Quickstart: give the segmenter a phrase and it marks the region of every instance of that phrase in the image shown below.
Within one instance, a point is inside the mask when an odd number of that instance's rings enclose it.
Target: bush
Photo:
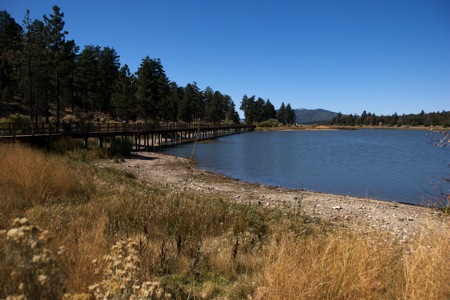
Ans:
[[[63,274],[55,254],[49,248],[49,236],[48,231],[44,231],[33,225],[25,218],[18,218],[13,221],[12,229],[0,231],[0,280],[0,297],[10,299],[92,299],[91,295],[85,294],[64,295]],[[145,277],[140,267],[140,259],[138,255],[138,245],[130,239],[126,241],[119,241],[112,248],[110,255],[104,256],[105,266],[102,281],[89,287],[90,292],[95,299],[150,299],[157,300],[170,299],[171,295],[161,288],[158,282],[143,281]],[[60,247],[58,254],[63,253]],[[93,261],[99,267],[98,261]]]
[[[37,227],[33,225],[26,218],[14,219],[13,226],[9,231],[2,231],[0,234],[0,245],[3,251],[0,252],[0,298],[11,296],[15,299],[61,299],[63,295],[63,288],[62,277],[55,258],[53,254],[47,247],[48,235],[48,231],[42,231]]]
[[[132,148],[132,141],[128,139],[117,139],[117,138],[112,141],[110,148],[110,153],[115,156],[127,156],[131,154]]]
[[[62,122],[66,124],[68,124],[72,123],[77,122],[79,121],[77,117],[76,116],[71,114],[69,114],[65,115],[62,119]]]
[[[104,272],[104,279],[100,283],[90,286],[89,289],[94,295],[96,299],[152,299],[156,300],[163,299],[170,299],[171,295],[160,288],[158,282],[143,282],[143,275],[140,267],[139,250],[138,245],[130,239],[126,241],[118,241],[112,248],[111,254],[104,257],[106,265]],[[95,260],[93,264],[99,264]]]
[[[257,123],[257,126],[260,127],[278,127],[279,125],[279,121],[275,119],[268,119],[268,120]]]
[[[28,130],[29,132],[29,127],[31,122],[29,116],[25,116],[17,113],[10,116],[8,120],[11,124],[12,123],[16,131],[16,133],[26,133]]]
[[[72,151],[76,149],[83,149],[84,147],[83,142],[80,140],[73,139],[69,137],[60,137],[62,138],[51,140],[50,140],[49,144],[49,148],[52,153],[64,154],[68,152],[68,151]]]
[[[450,126],[450,120],[445,120],[447,121],[443,121],[441,124],[442,127],[445,128],[449,128]]]

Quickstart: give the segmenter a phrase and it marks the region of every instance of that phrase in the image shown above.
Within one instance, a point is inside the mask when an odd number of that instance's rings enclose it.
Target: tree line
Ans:
[[[231,97],[209,87],[202,91],[195,82],[180,87],[175,81],[170,81],[160,60],[148,57],[144,57],[136,73],[132,73],[126,64],[121,66],[118,53],[111,47],[102,47],[95,45],[87,45],[80,51],[74,40],[66,39],[68,32],[64,30],[63,14],[58,6],[54,6],[52,14],[44,15],[42,19],[30,19],[30,11],[26,12],[22,25],[18,24],[7,11],[0,11],[0,97],[5,100],[16,98],[26,105],[30,118],[34,122],[49,121],[54,117],[58,124],[67,110],[71,114],[89,116],[96,112],[106,113],[127,122],[138,118],[153,122],[198,121],[215,122],[226,121],[238,123],[239,117]]]
[[[364,111],[361,115],[354,114],[344,115],[340,112],[331,120],[330,125],[359,126],[389,126],[393,127],[412,126],[433,126],[450,127],[450,111],[434,112],[426,113],[422,110],[419,114],[407,114],[399,115],[396,113],[386,116],[382,115],[378,116],[376,114]]]
[[[244,112],[245,120],[247,124],[259,123],[266,120],[275,119],[279,122],[284,125],[291,125],[296,123],[296,115],[289,102],[286,106],[283,101],[278,111],[274,106],[269,99],[265,100],[260,97],[259,96],[257,100],[255,95],[249,97],[245,94],[242,99],[240,109]]]

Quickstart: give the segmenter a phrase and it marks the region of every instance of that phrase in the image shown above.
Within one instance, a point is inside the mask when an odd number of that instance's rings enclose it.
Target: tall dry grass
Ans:
[[[332,235],[314,236],[300,238],[290,234],[273,240],[266,253],[266,263],[263,269],[263,273],[267,289],[264,299],[448,299],[450,295],[450,266],[449,262],[450,256],[449,234],[439,235],[431,234],[422,236],[408,245],[412,250],[405,249],[404,245],[386,239],[375,233],[363,234],[339,230]]]
[[[422,232],[412,245],[410,251],[404,255],[404,273],[405,283],[403,293],[404,299],[450,299],[450,230],[439,234],[433,234]]]
[[[2,173],[0,177],[0,189],[2,209],[0,213],[0,227],[5,227],[9,222],[14,212],[20,213],[29,208],[47,203],[56,201],[64,197],[69,197],[81,192],[82,188],[79,184],[77,174],[68,168],[67,161],[60,157],[54,156],[50,156],[38,150],[18,144],[0,144],[0,169]]]

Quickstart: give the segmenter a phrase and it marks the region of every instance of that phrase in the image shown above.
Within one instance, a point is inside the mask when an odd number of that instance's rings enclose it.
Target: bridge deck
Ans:
[[[97,138],[100,147],[103,147],[105,138],[109,138],[110,142],[117,137],[128,138],[132,140],[136,150],[155,150],[164,146],[168,146],[201,140],[216,138],[222,136],[244,132],[252,131],[255,127],[251,125],[235,124],[228,125],[222,124],[182,124],[174,123],[158,125],[139,124],[99,123],[77,123],[63,124],[57,127],[51,124],[36,124],[32,123],[17,125],[10,123],[0,123],[0,140],[13,141],[21,140],[24,141],[47,141],[63,137],[67,137],[75,139],[83,139],[87,148],[89,138]]]

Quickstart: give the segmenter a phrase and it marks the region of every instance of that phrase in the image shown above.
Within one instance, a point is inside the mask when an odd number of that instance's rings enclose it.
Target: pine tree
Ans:
[[[100,46],[87,45],[85,47],[77,58],[76,62],[75,79],[75,84],[78,92],[78,106],[82,107],[85,113],[99,109],[100,103],[100,91],[98,83],[100,81],[99,68],[99,62]]]
[[[178,111],[179,105],[183,97],[183,88],[178,86],[175,82],[171,82],[169,85],[169,94],[166,100],[166,102],[161,111],[161,116],[162,120],[169,121],[177,121]]]
[[[224,96],[218,91],[216,91],[212,97],[212,101],[208,107],[211,121],[215,123],[218,123],[226,117],[226,100]]]
[[[207,86],[203,92],[204,103],[205,103],[207,109],[206,114],[206,120],[210,121],[212,118],[212,107],[213,103],[214,91],[210,86]]]
[[[100,112],[110,112],[110,106],[114,89],[114,82],[118,79],[119,73],[120,62],[119,61],[119,56],[116,51],[112,48],[108,47],[104,47],[99,53],[98,61],[99,73],[99,88],[101,97],[100,102]]]
[[[129,119],[135,119],[137,114],[137,110],[136,106],[137,102],[135,95],[136,90],[135,87],[135,80],[134,75],[132,75],[129,69],[128,65],[125,64],[119,71],[118,78],[114,84],[113,88],[112,99],[112,103],[111,103],[113,115],[125,120],[128,124]]]
[[[250,98],[246,95],[244,95],[242,99],[240,108],[244,113],[245,119],[245,123],[248,124],[252,124],[255,120],[255,96],[250,97]]]
[[[48,105],[49,101],[50,78],[49,76],[50,72],[48,63],[48,56],[46,34],[44,22],[37,20],[31,21],[28,10],[23,21],[25,30],[23,37],[23,46],[20,57],[22,67],[20,71],[20,90],[22,91],[23,99],[28,105],[31,119],[38,123],[40,115],[44,114],[47,122],[49,121],[49,109]]]
[[[22,49],[22,27],[5,11],[0,11],[0,97],[5,99],[10,98],[16,93],[18,92],[18,78],[19,76],[18,71],[20,63],[20,52]]]
[[[286,107],[283,101],[278,111],[277,112],[277,120],[284,125],[286,125]]]
[[[254,121],[256,122],[260,122],[266,119],[265,112],[265,101],[260,97],[258,97],[254,104]]]
[[[138,76],[137,81],[137,98],[140,111],[143,117],[155,121],[161,116],[161,109],[168,97],[170,89],[169,85],[169,81],[164,72],[160,59],[152,59],[148,56],[143,59],[137,73]]]
[[[295,124],[296,122],[296,117],[295,110],[293,110],[289,102],[286,107],[285,113],[286,117],[286,123],[290,125]]]
[[[205,109],[203,93],[200,90],[195,81],[191,84],[187,84],[184,90],[183,99],[182,99],[178,113],[178,119],[186,122],[190,122],[195,121],[198,119],[203,119]]]
[[[272,103],[271,103],[269,99],[265,102],[265,119],[276,119],[276,112],[275,108]]]
[[[65,21],[63,21],[64,13],[61,12],[59,7],[55,5],[53,8],[53,13],[48,17],[44,14],[44,18],[48,56],[48,60],[47,62],[50,67],[52,82],[51,80],[52,88],[52,95],[53,101],[56,105],[56,111],[57,127],[61,119],[60,114],[64,105],[63,100],[63,92],[62,90],[64,81],[71,73],[69,67],[74,58],[73,54],[75,45],[75,41],[66,41],[65,37],[68,32],[64,30]]]
[[[235,105],[231,98],[231,97],[227,96],[229,97],[227,115],[227,119],[235,124],[239,124],[240,122],[240,118],[238,113],[235,108]]]

